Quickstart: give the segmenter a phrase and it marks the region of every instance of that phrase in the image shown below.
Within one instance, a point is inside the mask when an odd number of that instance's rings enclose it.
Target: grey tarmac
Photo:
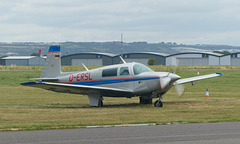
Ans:
[[[157,143],[166,144],[240,144],[240,122],[225,122],[223,123],[210,123],[188,124],[157,125],[151,126],[141,125],[137,126],[119,127],[95,128],[66,129],[62,130],[55,130],[33,131],[2,132],[0,132],[0,143],[3,144],[62,144],[137,144],[141,143],[152,144],[159,144]]]

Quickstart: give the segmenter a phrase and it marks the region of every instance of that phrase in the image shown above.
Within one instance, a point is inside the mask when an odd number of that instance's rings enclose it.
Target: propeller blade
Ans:
[[[177,58],[175,56],[175,63],[173,65],[172,69],[172,73],[175,74],[176,73],[179,62]]]
[[[173,65],[172,69],[172,73],[175,74],[177,69],[177,65]]]
[[[180,96],[180,97],[184,95],[185,89],[186,88],[182,85],[180,85],[176,84],[175,87],[177,94],[178,92],[178,96]]]

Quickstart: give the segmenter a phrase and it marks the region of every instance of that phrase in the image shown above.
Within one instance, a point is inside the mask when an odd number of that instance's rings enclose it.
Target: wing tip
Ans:
[[[216,73],[217,75],[222,76],[224,74],[220,73]]]
[[[37,83],[34,81],[30,81],[32,82],[27,82],[19,84],[22,85],[26,86],[29,85],[33,85]]]
[[[38,83],[45,84],[44,82],[40,81],[32,81],[28,82],[22,83],[20,85],[26,86],[40,84]]]

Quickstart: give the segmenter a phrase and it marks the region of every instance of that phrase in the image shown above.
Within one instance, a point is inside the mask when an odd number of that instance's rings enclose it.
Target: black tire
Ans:
[[[140,103],[141,104],[152,104],[152,98],[145,99],[141,97],[139,97]]]
[[[162,101],[158,100],[154,102],[154,106],[157,107],[163,107],[163,105]]]
[[[98,104],[98,107],[103,107],[103,101],[101,99]]]

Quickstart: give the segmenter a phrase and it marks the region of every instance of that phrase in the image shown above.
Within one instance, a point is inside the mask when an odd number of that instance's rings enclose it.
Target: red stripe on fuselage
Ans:
[[[97,81],[111,80],[115,80],[128,79],[133,79],[146,78],[156,78],[160,79],[161,78],[156,76],[154,77],[138,77],[124,78],[117,78],[103,79],[99,79],[93,80],[81,81],[84,82]],[[72,82],[69,81],[67,82],[59,82],[62,83],[71,83],[80,82],[78,81],[70,81]],[[159,79],[159,81],[160,81],[160,80]]]

